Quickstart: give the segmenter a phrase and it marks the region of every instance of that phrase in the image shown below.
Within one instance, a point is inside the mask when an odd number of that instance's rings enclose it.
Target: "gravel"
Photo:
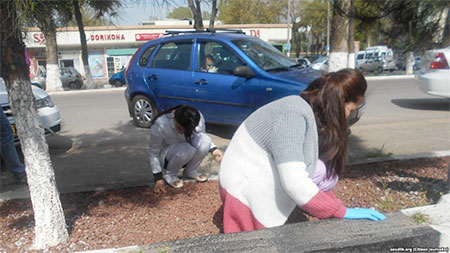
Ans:
[[[67,252],[122,247],[198,237],[222,233],[222,212],[217,180],[204,183],[188,183],[181,189],[169,189],[165,194],[156,194],[148,187],[131,188],[102,192],[91,192],[60,195],[70,236],[69,242],[47,250],[51,252]],[[347,207],[358,207],[373,208],[383,212],[393,212],[406,208],[436,203],[442,194],[448,192],[447,172],[449,168],[450,156],[439,158],[416,159],[349,166],[334,190]],[[34,220],[30,200],[12,200],[0,202],[0,252],[34,252],[30,249],[34,236]],[[296,208],[288,222],[303,222],[316,219]]]

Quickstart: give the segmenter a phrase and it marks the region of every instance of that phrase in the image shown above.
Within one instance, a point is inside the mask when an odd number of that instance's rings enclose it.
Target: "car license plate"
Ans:
[[[17,130],[15,124],[11,124],[11,126],[13,133],[14,137],[17,137]]]

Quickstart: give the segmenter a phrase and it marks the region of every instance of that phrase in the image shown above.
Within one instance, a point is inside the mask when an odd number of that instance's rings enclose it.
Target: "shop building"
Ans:
[[[85,27],[85,31],[87,42],[89,59],[89,63],[94,79],[107,79],[115,73],[126,67],[132,56],[139,47],[146,42],[163,36],[167,30],[192,30],[192,25],[143,25],[141,26],[128,26],[118,27],[114,26],[94,27]],[[80,38],[78,28],[74,27],[57,29],[58,61],[60,67],[74,67],[84,76],[83,62],[82,62]],[[286,24],[245,24],[243,25],[216,25],[215,29],[240,29],[248,35],[257,37],[269,42],[282,44],[287,42],[288,30]],[[32,62],[30,69],[30,75],[33,76],[46,65],[46,52],[45,48],[46,42],[43,34],[38,28],[31,28],[26,30],[24,40],[28,54]]]

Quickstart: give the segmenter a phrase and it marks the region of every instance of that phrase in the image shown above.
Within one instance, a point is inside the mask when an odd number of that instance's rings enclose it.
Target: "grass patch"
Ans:
[[[426,214],[421,213],[418,213],[414,214],[413,218],[418,226],[419,225],[426,223],[430,223],[430,220],[428,215]]]

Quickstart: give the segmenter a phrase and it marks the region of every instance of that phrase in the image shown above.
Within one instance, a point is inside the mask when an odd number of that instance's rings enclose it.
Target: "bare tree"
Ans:
[[[62,243],[68,240],[68,235],[63,211],[55,181],[55,177],[43,129],[40,122],[34,98],[32,93],[28,67],[26,63],[24,54],[25,46],[23,42],[17,11],[30,12],[34,9],[33,2],[23,1],[0,1],[1,40],[0,74],[5,80],[11,107],[14,113],[15,121],[24,157],[31,201],[34,213],[35,227],[34,249],[42,249]]]
[[[214,28],[214,25],[218,10],[217,5],[217,0],[212,0],[211,15],[210,19],[209,28],[212,29]]]
[[[199,31],[204,29],[202,16],[201,7],[201,0],[188,0],[188,5],[191,10],[194,20],[194,26],[195,30]]]

